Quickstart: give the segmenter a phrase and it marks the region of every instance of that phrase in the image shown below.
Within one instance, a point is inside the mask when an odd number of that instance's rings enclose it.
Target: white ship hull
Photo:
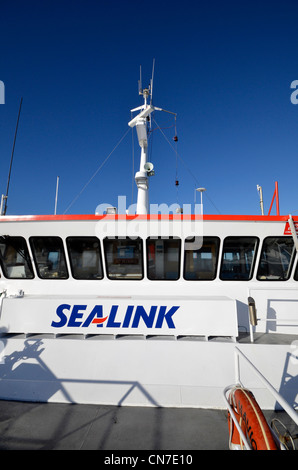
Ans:
[[[28,401],[100,404],[127,406],[195,407],[204,408],[224,408],[223,391],[227,384],[235,383],[235,367],[234,344],[226,342],[203,342],[193,339],[188,341],[125,339],[105,340],[99,339],[65,338],[53,339],[42,336],[41,338],[11,338],[5,341],[5,363],[1,365],[1,399]],[[272,385],[291,403],[296,403],[297,393],[296,379],[297,373],[297,364],[288,360],[293,355],[293,349],[290,345],[247,344],[238,346],[260,371],[265,374]],[[262,384],[244,367],[241,376],[242,380],[255,394],[261,407],[265,409],[274,409],[278,405]]]
[[[26,243],[32,265],[32,277],[22,278],[22,263],[6,266],[2,259],[0,284],[1,300],[0,328],[1,332],[0,399],[126,405],[224,408],[223,389],[236,380],[235,347],[239,348],[282,395],[295,405],[297,397],[296,377],[298,372],[296,343],[298,320],[297,310],[298,294],[296,275],[297,257],[294,246],[285,281],[275,277],[262,278],[258,270],[261,262],[263,241],[271,237],[293,239],[287,228],[288,217],[204,216],[204,220],[185,216],[155,217],[34,216],[30,217],[1,217],[1,233],[12,247],[13,237],[22,237]],[[186,279],[186,256],[185,241],[193,228],[189,223],[197,223],[195,230],[200,238],[216,237],[219,241],[214,279]],[[237,276],[231,279],[223,278],[224,242],[229,237],[256,237],[258,241],[249,278],[242,280]],[[102,253],[102,275],[100,279],[76,279],[68,241],[69,237],[97,237]],[[117,274],[109,272],[111,266],[104,241],[116,231],[119,237],[127,236],[128,224],[134,224],[134,229],[142,242],[142,274],[136,279],[139,271],[126,271],[132,261],[113,261],[113,269],[120,263],[122,267]],[[160,235],[160,230],[182,241],[178,258],[171,253],[169,264],[177,261],[180,271],[174,278],[152,280],[152,264],[146,238]],[[64,251],[67,275],[44,274],[32,237],[60,237]],[[241,370],[241,377],[246,386],[256,392],[261,407],[271,409],[277,404],[260,382],[244,365]],[[248,297],[253,297],[256,304],[258,323],[252,327],[249,322]],[[158,254],[156,250],[155,267],[157,273]],[[196,260],[197,253],[193,252],[191,260]]]

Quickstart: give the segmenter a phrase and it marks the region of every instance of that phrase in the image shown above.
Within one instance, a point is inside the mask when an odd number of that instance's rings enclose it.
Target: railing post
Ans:
[[[235,382],[236,384],[240,384],[240,361],[238,351],[236,347],[234,352],[235,356],[234,358],[235,362]]]

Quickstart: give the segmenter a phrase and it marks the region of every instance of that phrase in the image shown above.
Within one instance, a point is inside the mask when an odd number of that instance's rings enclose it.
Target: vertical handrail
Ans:
[[[243,358],[249,366],[254,372],[261,381],[271,393],[275,399],[282,407],[293,420],[298,427],[298,414],[284,398],[277,391],[264,376],[255,366],[244,354],[244,353],[235,346],[235,353]],[[238,363],[239,369],[236,373],[240,379],[240,367]]]
[[[244,445],[246,450],[252,450],[251,446],[250,446],[242,429],[241,428],[240,424],[239,424],[234,411],[228,400],[226,396],[226,393],[231,389],[235,387],[235,385],[230,385],[224,389],[224,398],[226,402],[227,407],[229,411],[235,425],[241,437],[241,439]]]

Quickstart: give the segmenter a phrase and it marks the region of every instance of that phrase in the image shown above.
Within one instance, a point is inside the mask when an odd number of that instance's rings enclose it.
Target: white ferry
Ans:
[[[290,215],[188,215],[184,214],[152,215],[148,214],[148,179],[153,169],[147,158],[147,125],[151,112],[161,110],[146,102],[151,90],[141,90],[145,104],[131,111],[139,112],[129,125],[136,128],[141,149],[140,169],[136,175],[138,198],[136,214],[0,216],[0,333],[0,399],[31,401],[179,407],[226,408],[222,392],[228,384],[235,383],[235,347],[248,358],[293,407],[297,407],[298,289],[298,244],[296,230],[298,218]],[[277,402],[244,363],[241,369],[241,378],[250,389],[256,391],[260,405],[272,410]]]

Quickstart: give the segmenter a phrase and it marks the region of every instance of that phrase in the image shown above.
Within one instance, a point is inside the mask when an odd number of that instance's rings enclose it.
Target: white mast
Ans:
[[[153,164],[147,161],[148,139],[147,130],[148,132],[148,119],[152,112],[156,110],[160,111],[164,111],[163,109],[155,107],[152,104],[153,76],[154,72],[154,61],[153,63],[153,67],[151,83],[148,88],[142,89],[141,76],[141,68],[140,70],[139,93],[144,99],[144,103],[142,106],[132,109],[131,112],[140,111],[138,115],[133,118],[128,124],[131,128],[136,127],[139,144],[141,148],[140,167],[139,171],[135,175],[135,179],[138,190],[136,214],[147,214],[149,209],[148,190],[149,184],[148,177],[154,175]],[[150,104],[146,103],[150,95]]]
[[[147,214],[149,206],[148,197],[148,177],[154,174],[153,171],[153,165],[147,161],[148,140],[147,131],[148,123],[147,118],[155,109],[152,105],[148,105],[147,102],[150,92],[150,87],[142,90],[141,85],[141,79],[139,85],[139,92],[144,98],[144,105],[134,109],[130,112],[140,111],[136,117],[129,122],[129,127],[136,127],[139,144],[141,148],[140,167],[139,171],[134,175],[138,190],[137,205],[136,214]]]

